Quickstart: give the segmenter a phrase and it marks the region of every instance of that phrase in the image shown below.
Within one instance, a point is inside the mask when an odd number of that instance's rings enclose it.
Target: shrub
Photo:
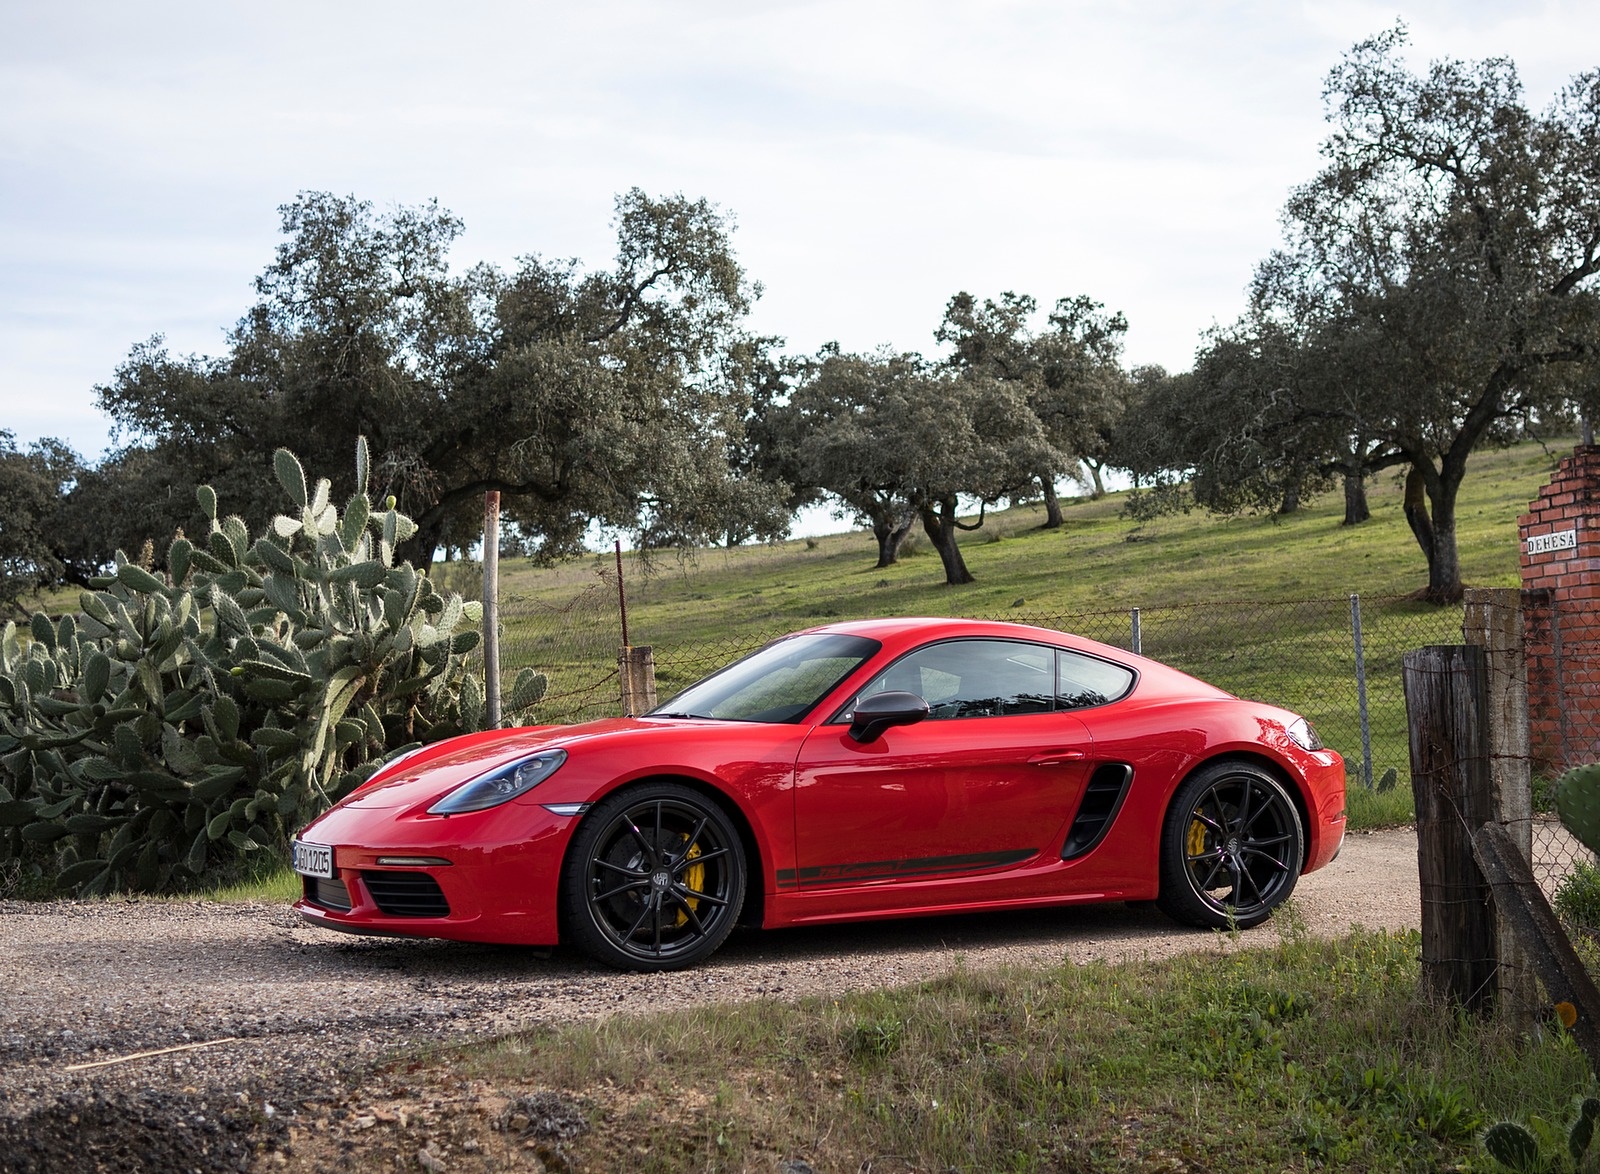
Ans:
[[[179,534],[168,550],[166,575],[156,575],[118,553],[115,570],[80,596],[80,616],[33,617],[27,644],[9,623],[0,644],[0,863],[21,859],[54,874],[57,890],[94,894],[114,889],[158,890],[187,886],[211,868],[263,849],[283,847],[291,831],[367,778],[385,758],[408,746],[481,727],[483,689],[465,669],[464,656],[477,645],[480,605],[440,594],[408,563],[394,565],[393,550],[416,526],[392,506],[374,512],[364,491],[353,495],[342,512],[330,503],[327,479],[310,489],[293,453],[277,451],[276,477],[296,508],[253,540],[242,518],[218,516],[217,495],[206,485],[196,492],[211,529],[200,545]],[[531,707],[544,693],[545,678],[526,669],[510,692],[508,718]],[[364,439],[356,451],[357,485],[367,484],[368,456]]]
[[[1593,937],[1600,937],[1600,869],[1593,864],[1579,861],[1571,873],[1563,878],[1557,890],[1554,903],[1555,910],[1569,927]]]

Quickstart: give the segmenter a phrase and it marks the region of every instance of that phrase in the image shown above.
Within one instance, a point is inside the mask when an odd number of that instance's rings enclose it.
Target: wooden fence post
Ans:
[[[1600,1074],[1600,994],[1531,873],[1528,862],[1504,826],[1490,822],[1479,828],[1473,837],[1475,856],[1494,891],[1496,904],[1507,931],[1517,937],[1523,953],[1543,982],[1551,1004],[1569,1003],[1573,1020],[1569,1026],[1595,1073]]]
[[[1532,798],[1527,672],[1520,590],[1467,588],[1462,631],[1466,642],[1484,648],[1487,673],[1486,687],[1489,770],[1493,822],[1503,827],[1524,861],[1531,861]],[[1499,900],[1496,932],[1500,1012],[1527,1027],[1542,1016],[1542,1004],[1533,963]]]
[[[1412,782],[1416,807],[1421,908],[1423,986],[1430,993],[1480,1012],[1492,1008],[1497,991],[1496,926],[1491,894],[1472,852],[1472,833],[1494,817],[1488,755],[1485,651],[1476,645],[1423,647],[1404,654],[1403,681],[1408,717]]]
[[[484,717],[485,729],[499,728],[501,718],[501,697],[499,637],[498,578],[498,551],[500,539],[500,492],[495,489],[485,492],[482,558],[483,570],[482,619],[485,698]]]
[[[637,716],[654,708],[657,704],[655,674],[652,646],[625,646],[620,647],[618,660],[622,707],[625,716]]]

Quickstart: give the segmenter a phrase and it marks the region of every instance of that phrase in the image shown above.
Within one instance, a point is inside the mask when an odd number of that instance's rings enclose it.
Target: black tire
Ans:
[[[1294,890],[1303,863],[1303,833],[1298,809],[1282,784],[1264,769],[1245,762],[1222,761],[1203,767],[1180,786],[1168,811],[1160,842],[1160,908],[1177,922],[1207,928],[1248,928],[1264,921]]]
[[[663,782],[628,788],[594,806],[574,836],[561,880],[564,921],[573,943],[596,960],[617,968],[638,971],[666,971],[695,965],[717,950],[733,928],[746,892],[746,862],[739,835],[722,807],[700,792],[679,784]]]

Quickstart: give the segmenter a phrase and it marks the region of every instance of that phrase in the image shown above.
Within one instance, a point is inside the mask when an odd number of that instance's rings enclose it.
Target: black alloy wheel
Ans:
[[[735,924],[746,890],[746,862],[738,834],[721,806],[695,789],[672,783],[653,783],[627,789],[598,804],[585,819],[572,842],[563,878],[564,920],[576,945],[601,962],[624,970],[657,971],[690,967],[719,948]]]
[[[1176,921],[1208,928],[1248,928],[1263,922],[1293,891],[1302,867],[1303,840],[1300,814],[1282,783],[1262,768],[1244,762],[1219,762],[1200,769],[1178,789],[1167,815],[1160,846],[1160,908]]]

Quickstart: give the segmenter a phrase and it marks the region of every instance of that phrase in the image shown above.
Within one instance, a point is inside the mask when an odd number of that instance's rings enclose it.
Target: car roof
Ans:
[[[946,637],[971,636],[1041,640],[1054,643],[1064,642],[1118,653],[1123,656],[1132,656],[1126,649],[1119,649],[1054,629],[1010,622],[939,617],[896,617],[840,622],[811,628],[807,632],[832,632],[886,640],[907,636],[923,639]]]
[[[1154,692],[1187,695],[1198,693],[1229,697],[1226,691],[1165,664],[1117,647],[1050,628],[1009,622],[941,617],[898,617],[832,623],[805,630],[809,633],[836,633],[867,637],[881,642],[895,654],[928,640],[968,638],[989,638],[1040,641],[1117,662],[1140,673],[1142,694]]]

